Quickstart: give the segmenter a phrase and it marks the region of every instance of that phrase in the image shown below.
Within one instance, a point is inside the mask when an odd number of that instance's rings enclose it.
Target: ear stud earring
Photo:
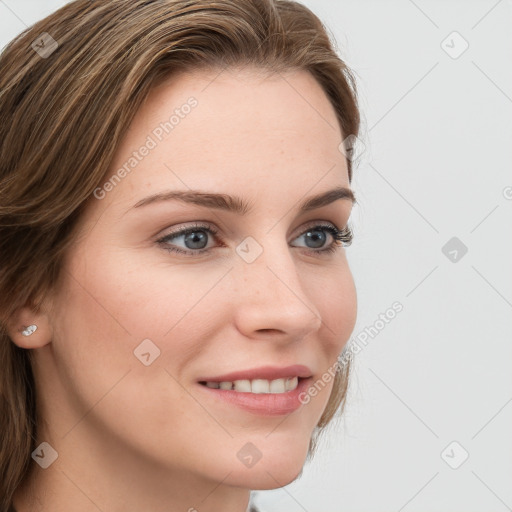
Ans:
[[[37,329],[37,326],[35,325],[31,325],[27,327],[20,333],[24,336],[29,336],[34,333]]]

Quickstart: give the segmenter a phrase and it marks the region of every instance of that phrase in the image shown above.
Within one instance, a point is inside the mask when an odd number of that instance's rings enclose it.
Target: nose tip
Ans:
[[[252,275],[245,275],[245,282],[247,286],[237,302],[236,311],[236,320],[239,330],[249,337],[253,337],[255,333],[267,335],[272,334],[280,334],[292,339],[301,339],[319,330],[322,323],[321,316],[307,292],[303,288],[295,267],[286,266],[286,272],[278,271],[266,264],[262,264],[259,269],[252,267],[251,271],[257,271]]]

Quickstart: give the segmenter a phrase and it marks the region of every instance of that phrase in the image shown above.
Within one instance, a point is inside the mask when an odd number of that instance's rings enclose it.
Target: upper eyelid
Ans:
[[[185,225],[163,235],[157,235],[156,241],[161,241],[173,235],[177,236],[183,236],[183,233],[190,230],[211,230],[214,236],[219,236],[219,230],[213,223],[206,221],[198,221],[194,224]],[[348,225],[340,227],[335,223],[331,221],[323,220],[310,220],[301,228],[295,238],[302,235],[309,229],[315,227],[330,226],[340,231],[346,230],[350,230]]]

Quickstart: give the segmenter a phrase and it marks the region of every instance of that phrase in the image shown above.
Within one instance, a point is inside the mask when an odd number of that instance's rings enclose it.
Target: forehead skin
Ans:
[[[311,74],[303,70],[276,74],[252,68],[247,69],[207,70],[175,75],[154,88],[135,116],[105,178],[109,180],[123,165],[128,171],[122,179],[123,197],[114,190],[100,203],[104,209],[113,201],[122,206],[116,213],[121,215],[141,197],[141,192],[162,189],[208,188],[225,191],[227,185],[237,189],[246,187],[246,196],[265,198],[276,186],[275,180],[280,179],[279,189],[287,185],[282,182],[284,166],[288,171],[286,179],[293,179],[296,187],[301,188],[304,194],[313,187],[318,191],[327,179],[341,186],[349,186],[346,158],[338,149],[342,135],[334,108],[321,87]],[[148,141],[148,135],[155,141],[156,147],[140,162],[128,164],[128,158]],[[162,125],[192,97],[197,103],[187,114],[175,115],[169,134],[162,130]],[[161,141],[155,134],[155,130],[160,130]],[[113,185],[117,189],[121,188],[116,180]],[[277,203],[283,203],[284,197],[280,196]]]

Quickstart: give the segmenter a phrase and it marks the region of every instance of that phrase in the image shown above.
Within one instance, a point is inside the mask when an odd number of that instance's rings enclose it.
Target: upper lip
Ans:
[[[266,366],[239,371],[232,372],[218,376],[205,377],[198,380],[201,382],[233,382],[237,380],[252,380],[257,379],[274,380],[283,378],[294,377],[308,378],[312,376],[312,371],[306,366],[298,364],[284,367]]]

